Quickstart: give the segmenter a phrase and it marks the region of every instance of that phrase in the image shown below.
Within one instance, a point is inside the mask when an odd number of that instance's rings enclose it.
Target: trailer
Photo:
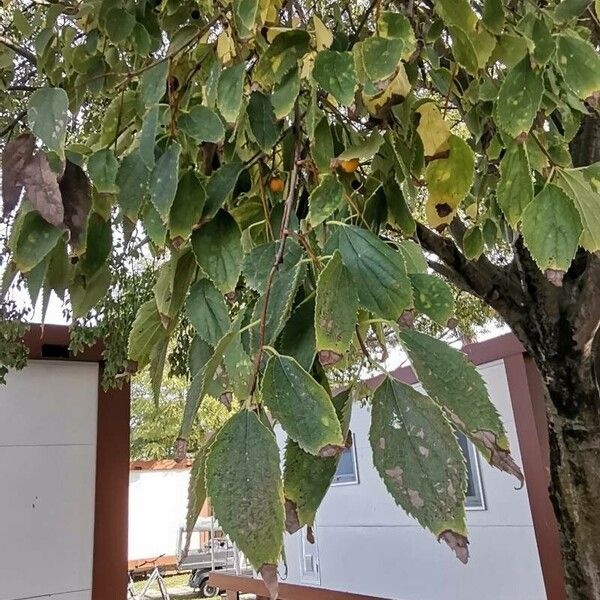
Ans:
[[[186,529],[185,525],[180,526],[177,533],[177,569],[182,572],[190,571],[188,586],[197,591],[198,597],[204,598],[216,597],[220,592],[219,588],[209,585],[209,576],[211,571],[222,570],[228,570],[236,574],[253,574],[244,556],[223,532],[214,517],[209,517],[199,517],[192,531],[189,550],[185,553]]]

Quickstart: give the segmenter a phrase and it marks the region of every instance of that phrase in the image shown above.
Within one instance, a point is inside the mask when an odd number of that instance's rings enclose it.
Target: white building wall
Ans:
[[[53,361],[31,361],[22,371],[8,373],[6,386],[0,386],[0,600],[15,600],[40,597],[56,600],[90,600],[92,579],[98,386],[98,368],[97,364]]]
[[[130,470],[129,501],[129,536],[128,559],[133,560],[155,558],[161,555],[172,556],[176,555],[176,541],[178,528],[184,523],[187,509],[187,494],[190,469],[174,469],[170,470]]]
[[[370,408],[354,405],[351,428],[354,433],[360,483],[334,486],[329,490],[317,515],[316,532],[321,587],[331,589],[404,600],[541,600],[546,599],[528,499],[527,490],[514,490],[516,480],[480,460],[481,477],[486,506],[486,510],[469,510],[467,515],[471,555],[468,565],[462,565],[445,544],[438,544],[432,536],[396,506],[374,468],[368,438],[370,422]],[[520,463],[520,454],[503,361],[497,361],[478,368],[487,383],[492,399],[504,420],[515,459]],[[286,537],[285,547],[288,564],[287,582],[308,585],[319,585],[312,578],[302,577],[301,562],[302,531]]]

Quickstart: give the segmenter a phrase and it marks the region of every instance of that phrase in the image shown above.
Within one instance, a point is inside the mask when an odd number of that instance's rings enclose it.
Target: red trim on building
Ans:
[[[122,389],[103,390],[101,383],[103,369],[102,344],[97,343],[74,356],[69,350],[69,330],[67,326],[33,324],[24,337],[30,360],[61,360],[99,363],[95,504],[93,569],[92,586],[92,600],[120,600],[126,598],[127,580],[128,489],[129,483],[129,385],[124,381]]]
[[[186,459],[179,462],[173,459],[160,459],[158,460],[143,460],[131,461],[129,467],[129,471],[152,471],[175,470],[184,470],[192,467],[192,459]]]

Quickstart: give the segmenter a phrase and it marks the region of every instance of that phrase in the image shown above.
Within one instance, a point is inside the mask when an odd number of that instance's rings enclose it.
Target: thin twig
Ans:
[[[0,132],[0,137],[2,137],[8,133],[10,133],[16,126],[19,121],[26,116],[27,112],[28,111],[24,110],[17,115],[13,121],[2,130]]]
[[[288,192],[284,207],[280,230],[280,243],[272,266],[268,276],[264,296],[264,303],[260,319],[258,348],[257,353],[255,358],[253,380],[250,395],[255,393],[265,341],[266,331],[266,322],[269,300],[274,278],[280,265],[283,261],[287,237],[290,235],[289,228],[289,224],[296,195],[296,187],[298,176],[298,165],[300,157],[301,143],[300,135],[298,129],[299,121],[297,109],[295,122],[296,136],[292,169],[290,175]]]
[[[17,54],[24,58],[34,65],[38,64],[37,63],[37,59],[34,53],[18,45],[14,42],[5,36],[0,36],[0,43],[13,50]]]

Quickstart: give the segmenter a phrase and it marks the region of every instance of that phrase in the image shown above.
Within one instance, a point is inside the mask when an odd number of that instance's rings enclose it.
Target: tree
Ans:
[[[347,432],[348,403],[359,383],[332,399],[327,375],[356,364],[361,353],[373,360],[365,340],[370,331],[382,339],[392,334],[406,351],[428,395],[419,394],[388,376],[374,394],[371,436],[375,464],[395,501],[466,561],[467,541],[463,507],[465,475],[453,429],[464,431],[490,463],[520,477],[500,421],[474,368],[457,351],[413,328],[425,318],[444,325],[453,312],[453,295],[446,281],[484,301],[512,328],[536,363],[545,388],[552,461],[552,496],[561,532],[563,557],[570,598],[600,598],[600,522],[598,347],[600,263],[600,121],[597,110],[600,86],[598,1],[580,0],[373,0],[368,4],[265,0],[200,1],[66,0],[48,3],[12,1],[2,15],[1,55],[4,212],[9,226],[4,288],[22,280],[32,290],[67,292],[74,318],[82,318],[112,291],[116,243],[122,260],[139,251],[164,258],[151,297],[140,306],[129,336],[129,372],[149,365],[156,386],[160,384],[170,341],[184,317],[198,332],[190,348],[191,381],[179,437],[181,451],[203,397],[237,398],[242,406],[197,454],[192,507],[208,492],[220,522],[272,585],[284,530],[310,524],[331,478]],[[271,420],[278,420],[289,435],[282,483]]]

